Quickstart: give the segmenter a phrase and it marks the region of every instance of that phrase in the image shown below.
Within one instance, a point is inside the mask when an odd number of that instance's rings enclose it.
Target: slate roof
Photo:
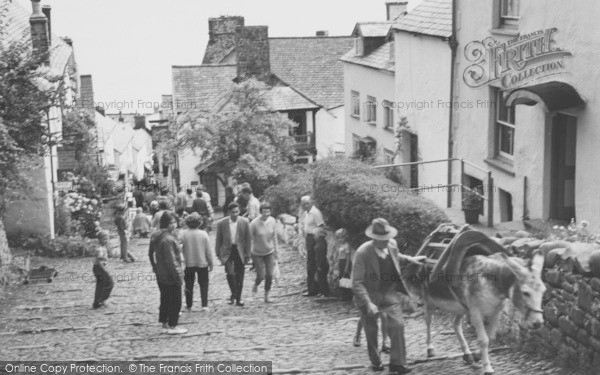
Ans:
[[[366,56],[356,56],[354,49],[352,49],[341,58],[341,61],[357,64],[377,69],[388,71],[393,73],[395,70],[395,63],[390,58],[393,41],[389,41],[376,49]]]
[[[24,9],[13,0],[0,0],[0,23],[6,25],[5,34],[0,36],[0,42],[22,41],[28,43],[31,48],[31,30],[29,21],[32,11]],[[70,73],[67,69],[69,62],[73,57],[73,49],[61,38],[52,33],[51,39],[50,54],[50,74],[63,76],[62,75]]]
[[[400,17],[393,27],[394,30],[404,31],[412,33],[428,35],[446,38],[452,37],[452,0],[423,0],[421,4],[414,8],[413,10],[402,17]]]
[[[352,36],[375,37],[386,37],[391,27],[394,23],[394,21],[382,21],[378,22],[361,22],[357,23],[352,33]]]
[[[339,60],[354,44],[354,37],[293,37],[289,38],[269,38],[271,72],[283,81],[313,101],[326,108],[331,108],[343,105],[344,101],[343,72],[343,66]]]
[[[173,94],[173,105],[175,112],[180,112],[191,109],[195,110],[208,111],[230,90],[233,84],[233,80],[237,74],[237,69],[235,65],[199,65],[195,66],[172,66],[172,72]]]
[[[318,109],[319,105],[305,97],[289,86],[279,85],[270,86],[266,94],[269,98],[273,110],[278,111],[286,111],[304,109]],[[231,95],[226,93],[214,108],[219,111],[226,111],[231,109],[230,101]]]

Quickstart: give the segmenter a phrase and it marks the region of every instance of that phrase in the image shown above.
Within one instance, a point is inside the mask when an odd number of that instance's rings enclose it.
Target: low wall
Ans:
[[[544,270],[543,279],[548,289],[544,297],[543,305],[545,324],[542,328],[531,333],[531,341],[542,346],[546,350],[564,361],[567,366],[573,367],[583,370],[588,370],[592,373],[598,373],[600,366],[600,278],[577,274],[574,268],[574,263],[571,259],[559,260],[553,268]]]

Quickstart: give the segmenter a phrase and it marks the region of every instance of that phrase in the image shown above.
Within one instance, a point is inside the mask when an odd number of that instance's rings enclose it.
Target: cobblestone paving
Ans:
[[[203,313],[199,309],[182,315],[181,324],[190,331],[182,336],[163,335],[157,321],[159,293],[147,258],[148,239],[132,240],[132,248],[139,261],[128,264],[112,259],[107,266],[117,281],[107,309],[91,310],[94,287],[91,259],[33,259],[33,267],[43,264],[59,269],[59,276],[51,283],[40,283],[18,287],[0,301],[0,358],[8,360],[230,360],[272,360],[274,373],[351,374],[373,374],[365,367],[368,362],[365,346],[356,348],[351,345],[358,315],[351,304],[329,299],[308,299],[300,295],[304,278],[304,260],[288,249],[281,254],[281,281],[272,292],[275,303],[268,305],[262,301],[262,292],[253,297],[251,290],[254,273],[247,271],[243,296],[247,306],[241,308],[226,304],[229,293],[222,267],[216,267],[210,277],[209,303],[210,311]],[[420,316],[406,318],[406,332],[408,356],[415,374],[481,374],[481,368],[463,365],[449,317],[439,316],[435,320],[433,337],[439,359],[422,362],[426,351],[424,322]],[[550,362],[509,349],[503,349],[492,353],[493,364],[497,374],[568,374],[563,370],[558,369]],[[472,348],[476,347],[475,335],[467,328],[465,332]],[[200,299],[197,286],[195,298]]]

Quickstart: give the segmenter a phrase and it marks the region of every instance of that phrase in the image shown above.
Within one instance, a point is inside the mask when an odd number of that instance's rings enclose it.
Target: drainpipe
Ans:
[[[447,179],[447,183],[450,187],[452,184],[452,169],[453,147],[454,143],[453,138],[453,114],[454,110],[453,101],[455,89],[455,65],[458,42],[456,36],[456,22],[457,4],[458,0],[452,0],[452,32],[449,40],[449,44],[451,51],[451,65],[450,88],[450,104],[448,128],[448,158]],[[447,207],[450,208],[452,203],[452,189],[448,189],[447,196]]]

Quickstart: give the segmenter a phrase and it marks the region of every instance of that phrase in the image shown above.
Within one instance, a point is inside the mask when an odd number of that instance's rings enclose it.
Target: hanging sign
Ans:
[[[488,37],[480,41],[473,41],[466,45],[464,52],[466,59],[474,64],[467,67],[463,74],[463,80],[469,87],[478,87],[498,81],[503,88],[513,88],[525,85],[540,78],[564,72],[565,68],[563,57],[572,55],[571,53],[557,47],[552,35],[558,31],[556,27],[522,35],[514,39],[504,42],[497,41],[492,37]]]

